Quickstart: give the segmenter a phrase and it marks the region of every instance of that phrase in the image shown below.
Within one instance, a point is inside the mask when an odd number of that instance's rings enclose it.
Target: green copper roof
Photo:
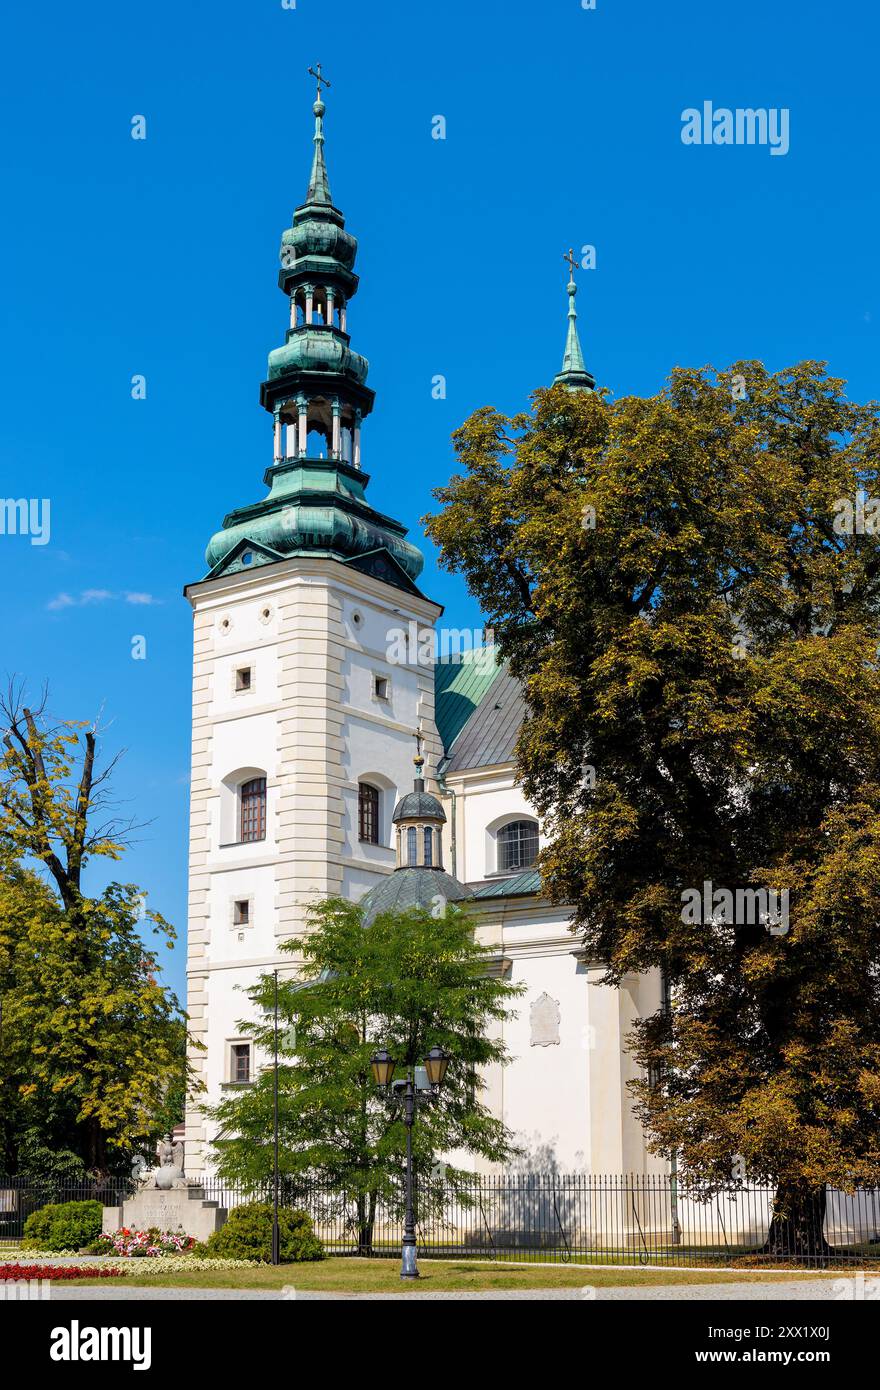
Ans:
[[[572,276],[569,280],[567,290],[569,298],[567,338],[561,371],[554,378],[553,385],[565,385],[571,390],[594,390],[595,381],[592,375],[587,371],[579,339],[576,323],[577,315],[575,307],[575,298],[577,287]]]
[[[432,819],[445,822],[446,816],[440,801],[430,793],[426,792],[423,788],[408,793],[399,800],[393,811],[392,820],[395,824],[404,819]]]
[[[532,869],[510,877],[486,882],[476,885],[469,885],[473,899],[481,899],[533,895],[540,893],[540,876],[537,869]]]
[[[493,683],[498,671],[498,658],[493,647],[470,649],[454,660],[446,661],[440,658],[435,665],[435,721],[448,757],[456,738]]]
[[[334,327],[327,325],[313,325],[288,331],[288,341],[282,346],[270,352],[268,360],[268,377],[270,381],[291,372],[312,372],[337,373],[361,384],[365,382],[369,365],[366,359],[350,349],[344,336]]]
[[[324,156],[323,116],[326,108],[319,95],[313,107],[315,118],[314,150],[313,161],[306,202],[333,206]]]
[[[424,564],[422,553],[405,539],[407,530],[399,523],[373,510],[363,494],[370,477],[342,461],[305,458],[285,461],[267,470],[265,480],[271,490],[264,500],[235,510],[225,517],[223,528],[211,538],[205,556],[212,573],[227,572],[231,566],[223,562],[236,556],[235,568],[266,563],[296,555],[317,554],[349,562],[384,551],[407,579],[415,582]],[[395,583],[392,573],[378,576]]]
[[[409,908],[434,908],[439,897],[449,902],[461,901],[469,896],[469,890],[456,879],[441,869],[418,867],[397,868],[379,884],[370,890],[359,902],[364,911],[363,925],[369,925],[379,913],[386,911],[403,911]]]

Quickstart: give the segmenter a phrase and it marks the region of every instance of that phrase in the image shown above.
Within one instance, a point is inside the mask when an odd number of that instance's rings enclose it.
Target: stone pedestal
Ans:
[[[220,1207],[218,1202],[205,1199],[203,1187],[195,1185],[170,1189],[144,1188],[133,1197],[116,1206],[104,1207],[102,1229],[104,1233],[113,1233],[123,1227],[135,1230],[144,1230],[153,1227],[176,1234],[183,1233],[202,1241],[225,1223],[227,1210]]]

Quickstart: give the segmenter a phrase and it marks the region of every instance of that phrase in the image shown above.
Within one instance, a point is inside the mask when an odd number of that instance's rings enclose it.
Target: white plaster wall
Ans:
[[[481,777],[466,776],[448,779],[448,786],[456,791],[456,833],[457,875],[461,881],[473,883],[495,874],[497,869],[494,829],[498,821],[522,818],[538,820],[537,814],[515,782],[511,771],[506,771]],[[545,840],[539,824],[539,846],[543,848]]]
[[[210,910],[210,933],[207,952],[208,963],[222,965],[255,957],[267,958],[273,954],[275,947],[274,919],[275,913],[275,882],[274,865],[264,864],[252,867],[239,866],[229,871],[217,871],[212,875],[209,892]],[[233,902],[239,899],[247,899],[250,903],[250,923],[245,926],[233,925]]]
[[[573,943],[557,937],[541,944],[519,947],[517,940],[541,934],[531,923],[525,923],[505,931],[504,953],[512,959],[510,983],[525,985],[525,992],[513,1005],[517,1016],[505,1022],[504,1035],[512,1063],[501,1071],[502,1117],[527,1152],[520,1164],[533,1172],[584,1171],[589,1167],[590,1139],[589,1029],[584,971],[570,953]],[[532,1045],[530,1006],[545,992],[560,1005],[559,1044],[543,1046]]]

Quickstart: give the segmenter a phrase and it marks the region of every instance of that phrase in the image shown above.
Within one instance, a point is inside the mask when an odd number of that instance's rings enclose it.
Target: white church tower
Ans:
[[[279,955],[279,942],[302,930],[308,903],[331,893],[357,899],[395,869],[390,820],[400,787],[411,784],[415,732],[421,728],[430,765],[436,768],[441,752],[434,720],[433,668],[400,659],[399,633],[423,634],[443,610],[420,593],[416,582],[424,561],[399,523],[376,512],[364,497],[369,478],[362,468],[362,427],[373,406],[366,359],[350,348],[349,307],[359,284],[354,269],[357,245],[332,201],[324,158],[322,84],[319,66],[313,162],[307,195],[282,238],[279,284],[290,305],[285,344],[271,352],[260,401],[273,420],[274,456],[264,475],[268,496],[229,514],[207,549],[208,575],[185,589],[194,614],[193,716],[188,955],[188,1007],[192,1036],[205,1047],[190,1054],[211,1099],[252,1079],[256,1062],[236,1023],[252,1011],[245,990],[277,965],[291,970],[291,957]],[[188,1169],[199,1173],[206,1163],[203,1097],[187,1113]]]
[[[307,196],[282,238],[279,284],[290,305],[285,344],[271,352],[260,401],[273,420],[273,449],[264,499],[232,511],[207,548],[208,574],[185,590],[194,611],[194,638],[188,992],[193,1065],[206,1090],[191,1100],[186,1119],[187,1169],[195,1175],[213,1166],[201,1106],[253,1081],[261,1064],[239,1022],[253,1016],[247,990],[272,969],[296,970],[280,943],[302,932],[310,903],[332,894],[365,903],[366,921],[380,908],[458,898],[472,915],[477,938],[494,950],[491,967],[525,988],[515,1013],[500,1026],[512,1061],[486,1076],[486,1102],[522,1141],[530,1171],[649,1172],[663,1167],[647,1155],[626,1087],[634,1072],[624,1042],[636,1016],[659,1007],[659,982],[651,977],[627,980],[620,991],[602,985],[603,964],[585,958],[570,930],[570,911],[543,898],[537,858],[544,841],[539,818],[516,781],[515,742],[526,708],[520,687],[489,649],[450,662],[425,660],[441,609],[416,586],[424,562],[401,524],[371,508],[362,463],[362,430],[373,405],[366,359],[350,347],[349,308],[358,286],[355,242],[331,198],[324,157],[322,78],[318,67],[313,161]],[[593,390],[577,335],[573,273],[568,282],[568,329],[562,369],[553,382],[572,391]]]

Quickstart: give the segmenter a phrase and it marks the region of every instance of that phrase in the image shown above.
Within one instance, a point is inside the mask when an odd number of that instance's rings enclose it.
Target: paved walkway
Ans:
[[[281,1291],[218,1289],[184,1289],[90,1285],[54,1284],[51,1288],[51,1301],[134,1301],[141,1302],[179,1300],[194,1301],[333,1301],[357,1300],[540,1301],[666,1301],[685,1302],[718,1300],[725,1301],[772,1301],[839,1300],[847,1284],[852,1298],[855,1281],[827,1279],[780,1281],[749,1281],[725,1284],[603,1287],[592,1290],[587,1282],[583,1288],[524,1289],[448,1292],[436,1292],[409,1290],[405,1292],[357,1294],[291,1290],[286,1294]]]

